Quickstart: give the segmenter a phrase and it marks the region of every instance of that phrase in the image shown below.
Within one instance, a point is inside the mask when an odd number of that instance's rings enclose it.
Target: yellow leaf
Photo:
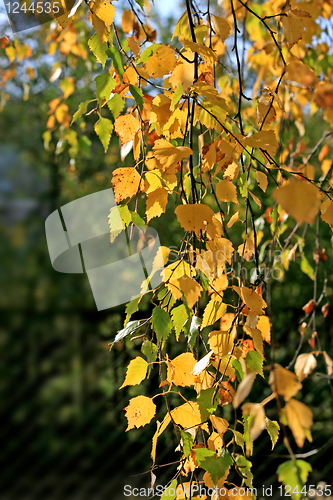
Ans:
[[[305,29],[305,25],[301,18],[292,14],[292,12],[288,12],[287,16],[282,16],[281,21],[284,31],[284,33],[290,48],[301,39]]]
[[[328,197],[321,205],[320,209],[321,213],[321,217],[323,221],[330,225],[330,226],[333,230],[333,204],[332,202]]]
[[[195,381],[194,376],[191,372],[193,371],[196,361],[192,353],[183,353],[176,357],[175,359],[168,362],[168,368],[167,379],[168,383],[172,383],[177,386],[185,387],[187,386],[194,385]]]
[[[244,401],[251,391],[256,375],[255,371],[247,374],[244,378],[239,384],[236,391],[234,398],[232,402],[233,406],[235,409]]]
[[[304,379],[316,368],[317,364],[317,363],[316,359],[312,353],[305,353],[299,355],[296,360],[295,367],[295,372],[300,382]]]
[[[251,147],[255,148],[259,148],[265,151],[273,158],[278,148],[278,144],[275,133],[275,132],[271,130],[269,131],[261,131],[254,134],[244,139],[244,144]]]
[[[223,42],[227,37],[228,37],[231,31],[231,29],[230,25],[226,19],[218,16],[213,15],[211,16],[212,20],[214,29],[217,32]]]
[[[128,406],[124,409],[127,411],[125,415],[128,421],[128,426],[126,432],[134,427],[138,428],[145,425],[149,423],[154,416],[156,411],[156,406],[153,402],[152,399],[145,396],[140,395],[131,399]]]
[[[260,315],[264,314],[263,308],[267,308],[267,305],[263,298],[257,293],[253,290],[247,287],[243,287],[233,286],[233,288],[238,294],[250,310],[252,312],[254,312]]]
[[[218,164],[224,166],[222,165],[228,164],[227,168],[225,170],[223,175],[224,179],[230,180],[231,181],[235,180],[238,176],[239,172],[239,165],[233,162],[229,164],[228,163],[229,161],[227,156]]]
[[[222,302],[217,300],[211,299],[205,308],[204,312],[203,317],[201,328],[212,325],[226,313],[227,306],[223,303]]]
[[[158,94],[153,100],[151,108],[151,111],[149,123],[154,125],[156,128],[156,134],[161,135],[164,127],[168,121],[171,115],[170,104],[171,106],[171,101],[166,95],[162,94]]]
[[[126,376],[124,382],[120,388],[120,389],[126,386],[131,385],[136,385],[141,383],[145,379],[147,372],[148,364],[141,356],[137,356],[135,359],[131,360],[127,369]]]
[[[223,222],[222,217],[220,213],[218,213],[213,215],[212,220],[207,226],[207,236],[212,239],[218,238],[222,236],[223,232],[223,225],[222,227]]]
[[[197,121],[208,128],[215,129],[215,131],[222,131],[223,129],[222,125],[224,124],[229,109],[227,105],[225,100],[219,96],[212,95],[202,99],[201,105],[197,105],[194,122],[196,123]]]
[[[248,191],[248,192],[255,202],[259,207],[260,209],[262,206],[260,199],[256,196],[250,191]]]
[[[204,231],[206,228],[208,223],[212,222],[212,218],[214,214],[213,210],[209,206],[201,204],[188,204],[186,205],[178,205],[175,210],[175,213],[180,224],[186,231],[194,231],[197,237],[200,237],[200,231]]]
[[[224,433],[228,430],[229,424],[227,420],[223,418],[218,417],[214,415],[210,415],[210,420],[213,426],[219,434],[219,435],[223,436]]]
[[[246,261],[249,262],[251,258],[255,251],[255,249],[253,241],[246,234],[245,238],[245,242],[239,246],[237,250],[238,254],[242,257],[243,256]]]
[[[170,252],[169,248],[164,246],[160,246],[156,256],[155,257],[153,261],[152,268],[153,272],[164,267],[168,261]]]
[[[265,87],[266,88],[261,89],[258,99],[257,116],[257,121],[259,126],[264,122],[265,124],[269,124],[273,122],[276,118],[276,111],[273,104],[273,99],[276,95],[273,94],[269,88]]]
[[[89,7],[91,12],[102,20],[109,29],[115,17],[115,7],[110,3],[103,0],[98,0],[90,2]]]
[[[148,187],[144,190],[148,194],[160,188],[164,188],[170,192],[177,186],[177,178],[175,174],[169,174],[158,169],[154,169],[145,173],[145,178],[148,183]]]
[[[267,342],[268,343],[270,343],[271,339],[271,327],[269,319],[267,316],[261,315],[258,322],[257,327],[261,332],[262,334],[263,340]]]
[[[146,201],[146,209],[147,223],[155,217],[158,217],[165,212],[168,200],[168,191],[163,188],[159,188],[147,194],[148,195]]]
[[[193,52],[194,53],[196,52],[201,55],[204,60],[211,65],[215,65],[214,64],[217,59],[217,56],[213,50],[206,46],[200,43],[196,43],[185,39],[184,38],[180,38],[180,40],[185,48]]]
[[[194,66],[193,64],[182,59],[177,64],[173,70],[169,79],[169,82],[175,90],[180,82],[182,84],[183,92],[187,93],[192,86],[194,78]]]
[[[166,168],[172,165],[181,161],[188,156],[193,154],[192,150],[188,147],[180,146],[176,147],[164,139],[159,139],[155,141],[153,149],[155,153],[155,156],[161,163]]]
[[[133,30],[135,19],[134,13],[130,10],[124,10],[122,16],[122,24],[121,22],[122,30],[127,34]]]
[[[226,260],[230,265],[232,260],[234,251],[231,241],[225,238],[217,238],[206,243],[207,249],[214,254],[214,259],[219,263],[224,264]]]
[[[169,290],[174,294],[176,298],[182,298],[182,293],[183,293],[187,301],[189,308],[192,309],[194,305],[199,299],[203,290],[202,286],[195,280],[186,275],[185,275],[178,279],[171,279],[166,285]]]
[[[216,194],[219,199],[224,202],[233,202],[237,204],[238,204],[236,186],[231,181],[227,180],[221,180],[216,186]]]
[[[130,48],[135,56],[138,56],[140,53],[140,47],[136,41],[133,37],[128,36],[126,37],[129,48]]]
[[[262,191],[266,192],[268,182],[266,174],[263,173],[257,170],[255,174],[255,177],[259,186],[262,190]]]
[[[272,194],[275,201],[292,217],[299,223],[306,222],[311,224],[313,223],[318,212],[321,200],[321,194],[317,187],[308,182],[304,182],[293,180],[285,182],[281,187],[276,187]]]
[[[221,358],[226,355],[227,355],[231,352],[233,345],[233,339],[231,335],[226,331],[210,331],[209,336],[208,342],[210,349],[214,350],[214,353],[217,358]]]
[[[178,279],[185,275],[188,276],[195,276],[196,272],[195,271],[190,265],[190,264],[183,260],[178,260],[174,262],[173,262],[163,269],[162,276],[164,282],[165,282],[170,279]]]
[[[69,113],[68,111],[69,109],[67,104],[63,103],[61,103],[57,108],[55,111],[55,116],[58,122],[66,127],[68,127],[70,123],[71,118]]]
[[[161,44],[154,54],[150,57],[146,63],[146,69],[148,73],[153,79],[157,78],[161,78],[165,75],[169,73],[175,68],[177,61],[174,49],[172,49],[169,45],[165,45]]]
[[[332,83],[328,81],[321,81],[316,87],[314,93],[314,101],[317,106],[324,109],[328,109],[326,108],[332,109],[333,107],[333,83]]]
[[[114,192],[115,198],[116,203],[119,203],[127,198],[131,198],[137,194],[138,190],[142,188],[142,183],[140,187],[140,176],[134,167],[120,167],[122,168],[115,169],[112,173],[112,184]]]
[[[102,0],[98,0],[94,2],[90,2],[89,7],[88,19],[93,25],[98,36],[100,41],[100,45],[102,46],[104,42],[108,42],[110,31],[110,27],[113,21],[115,14],[115,7],[111,4]]]
[[[241,220],[239,218],[239,212],[237,211],[230,219],[228,223],[227,222],[227,227],[230,228],[232,227],[235,222],[237,222],[237,220]]]
[[[114,128],[120,139],[122,145],[134,139],[135,134],[140,128],[140,121],[131,114],[127,114],[119,116],[116,120],[114,124]]]
[[[264,408],[260,404],[254,403],[247,403],[242,406],[243,415],[251,414],[254,417],[252,423],[250,430],[249,437],[251,441],[257,439],[262,432],[266,427],[266,418]]]
[[[152,446],[151,457],[153,461],[154,464],[155,462],[156,456],[156,452],[157,440],[158,438],[163,432],[171,421],[171,418],[169,413],[167,413],[164,418],[162,422],[163,423],[157,422],[157,429],[152,439]]]
[[[326,351],[323,351],[323,354],[326,366],[327,373],[329,376],[332,375],[333,371],[333,361],[327,353]]]
[[[186,403],[178,407],[171,411],[171,415],[176,424],[180,425],[184,428],[189,428],[197,426],[201,424],[201,415],[198,403],[194,402],[186,402]]]
[[[290,371],[277,364],[272,365],[272,371],[270,372],[269,383],[273,392],[277,392],[277,394],[283,396],[286,401],[290,400],[302,387],[302,385],[297,379],[296,375]]]
[[[299,447],[303,446],[308,433],[305,431],[309,431],[313,423],[313,416],[312,412],[308,406],[297,400],[292,399],[285,405],[284,409],[288,423],[293,435],[296,442]]]
[[[262,335],[260,330],[256,328],[252,328],[244,326],[244,330],[252,337],[255,350],[264,358],[263,347],[263,340]]]
[[[296,59],[288,63],[286,67],[286,77],[290,80],[301,84],[307,86],[314,87],[318,80],[316,75],[314,71],[306,64]]]

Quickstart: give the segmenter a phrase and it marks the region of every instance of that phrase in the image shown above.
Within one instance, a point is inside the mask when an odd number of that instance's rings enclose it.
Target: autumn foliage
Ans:
[[[143,297],[133,299],[126,307],[125,325],[111,345],[127,338],[140,338],[141,350],[130,362],[121,388],[141,384],[154,372],[160,377],[154,394],[131,397],[125,411],[128,431],[151,425],[151,480],[153,485],[159,438],[168,427],[174,427],[175,458],[173,486],[187,482],[230,488],[228,475],[236,470],[239,486],[253,487],[252,455],[256,453],[256,440],[267,431],[273,447],[281,439],[290,458],[277,468],[279,481],[291,486],[293,498],[300,499],[311,468],[305,460],[297,459],[296,449],[312,439],[313,411],[299,399],[303,381],[316,369],[319,356],[324,360],[329,378],[333,372],[332,358],[321,347],[316,315],[328,316],[326,281],[320,283],[318,269],[327,266],[325,251],[319,244],[319,232],[333,226],[332,161],[329,157],[330,130],[309,150],[305,127],[306,115],[323,120],[327,129],[333,126],[333,57],[323,35],[325,23],[332,19],[333,3],[328,1],[268,0],[264,2],[235,0],[186,2],[185,9],[178,20],[168,44],[160,43],[159,34],[149,20],[150,2],[130,1],[121,11],[116,2],[93,0],[78,7],[74,17],[57,18],[59,25],[51,26],[45,40],[49,54],[60,59],[65,57],[74,69],[78,59],[94,58],[98,74],[91,73],[91,99],[80,103],[78,109],[70,109],[66,99],[78,90],[75,74],[61,78],[56,66],[49,79],[59,81],[60,97],[50,100],[44,139],[46,146],[60,136],[70,146],[70,154],[75,160],[88,116],[95,116],[94,129],[106,154],[111,141],[116,137],[122,160],[109,175],[124,228],[116,228],[112,210],[109,219],[111,241],[126,227],[154,224],[158,231],[158,219],[171,209],[182,235],[177,249],[162,246],[162,261],[157,259],[152,272],[161,274],[162,284],[150,293],[151,307],[146,319],[134,319]],[[313,298],[303,307],[304,316],[299,335],[299,347],[286,368],[275,362],[274,329],[269,314],[274,307],[267,289],[267,281],[282,277],[296,257],[313,288]],[[30,47],[3,37],[0,45],[8,60],[1,86],[14,77],[21,61],[32,56]],[[260,401],[251,400],[251,389],[260,377],[271,395]],[[316,234],[312,264],[305,255],[308,231]],[[79,29],[88,19],[91,36],[87,45],[80,41]],[[276,420],[270,420],[265,414],[266,405],[276,406]],[[233,421],[224,419],[224,405],[233,405]],[[178,342],[180,354],[171,359],[168,348]],[[170,394],[178,396],[178,406],[170,406]],[[162,421],[155,421],[156,411],[164,408]],[[276,252],[274,259],[267,260],[267,251]]]

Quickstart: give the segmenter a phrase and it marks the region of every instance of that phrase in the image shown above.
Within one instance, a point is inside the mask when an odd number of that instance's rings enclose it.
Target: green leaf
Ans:
[[[89,100],[80,103],[77,111],[74,113],[71,124],[72,124],[80,118],[87,112],[88,104],[94,100]]]
[[[263,358],[257,351],[249,350],[245,359],[245,362],[247,366],[251,371],[256,371],[254,372],[259,373],[264,379],[263,370],[263,363],[264,359]]]
[[[239,187],[240,193],[243,198],[247,197],[248,187],[248,183],[247,178],[248,174],[249,173],[245,172],[240,176],[239,177],[237,183]]]
[[[119,115],[120,115],[124,107],[125,103],[124,99],[118,94],[114,94],[112,98],[108,101],[107,100],[107,105],[112,113],[115,120]]]
[[[198,397],[197,402],[198,402],[201,415],[202,421],[206,421],[209,417],[216,410],[218,403],[218,398],[215,398],[216,403],[212,404],[212,397],[215,391],[215,387],[210,387],[212,388],[206,389],[201,391]]]
[[[113,65],[115,69],[118,73],[121,83],[123,83],[124,68],[123,66],[122,57],[120,52],[115,46],[111,46],[107,48],[106,52],[107,54],[112,60]]]
[[[172,329],[172,325],[169,314],[164,310],[159,307],[155,307],[153,311],[152,318],[152,325],[154,330],[155,330],[158,343],[162,340],[162,349],[166,340]]]
[[[164,491],[162,497],[161,495],[160,500],[173,500],[176,498],[177,494],[176,490],[177,486],[177,481],[175,478],[171,483],[169,487]]]
[[[153,44],[145,49],[142,53],[140,57],[137,62],[137,64],[146,63],[150,58],[157,50],[160,46],[159,44],[153,43]]]
[[[254,415],[252,414],[246,414],[248,415],[243,415],[244,431],[244,440],[246,444],[246,449],[250,456],[251,455],[253,450],[253,441],[250,440],[250,430],[253,424],[254,419]]]
[[[278,476],[278,480],[284,484],[285,486],[289,485],[291,489],[290,493],[292,498],[296,500],[300,500],[304,496],[300,493],[302,488],[303,488],[307,481],[308,475],[312,470],[312,468],[310,464],[302,460],[290,460],[280,465],[277,470]],[[293,491],[296,489],[296,492]]]
[[[172,111],[174,111],[180,100],[183,94],[183,87],[181,82],[179,82],[177,88],[174,93],[172,99],[170,109]]]
[[[198,332],[202,321],[199,317],[195,316],[193,316],[191,322],[188,337],[188,343],[192,348],[194,344],[195,343]]]
[[[145,221],[143,220],[137,212],[131,212],[131,218],[133,223],[137,226],[142,227],[146,227]]]
[[[90,151],[92,142],[91,141],[86,135],[83,135],[78,138],[79,151],[80,150],[86,157],[90,156]]]
[[[244,376],[244,374],[241,363],[235,358],[231,361],[231,365],[235,370],[236,375],[239,382],[240,382],[243,380]]]
[[[236,462],[241,472],[244,479],[245,484],[250,488],[254,487],[253,486],[253,475],[251,471],[252,463],[245,458],[244,456],[240,455],[239,454],[236,458]]]
[[[98,100],[99,105],[102,106],[109,100],[112,92],[116,85],[116,80],[110,75],[111,74],[107,72],[97,76],[94,80],[96,83],[96,96]]]
[[[235,430],[231,428],[230,429],[234,434],[234,436],[236,444],[242,448],[244,454],[244,450],[245,440],[243,434],[242,434],[238,431]]]
[[[142,90],[135,86],[131,84],[129,84],[129,89],[131,93],[134,98],[136,103],[141,111],[142,111],[143,107],[143,94]]]
[[[178,342],[180,334],[180,333],[185,330],[185,325],[189,323],[189,317],[188,317],[186,308],[184,304],[181,304],[181,305],[172,309],[171,314],[172,323],[175,330],[176,335],[176,339]]]
[[[112,344],[119,342],[121,340],[125,337],[135,332],[136,330],[140,328],[141,324],[144,320],[138,320],[134,321],[131,321],[127,323],[126,327],[118,332]]]
[[[303,273],[304,272],[310,279],[314,280],[314,270],[305,256],[302,257],[302,258],[300,267]]]
[[[138,311],[139,307],[139,303],[141,299],[141,297],[139,297],[132,300],[127,304],[125,309],[126,315],[124,323],[124,326],[125,328],[129,320],[134,313]]]
[[[44,143],[44,148],[47,150],[49,150],[49,145],[52,138],[52,132],[50,130],[46,130],[42,135]]]
[[[136,2],[141,8],[143,11],[144,5],[144,0],[135,0]]]
[[[100,117],[100,119],[95,123],[94,128],[95,131],[101,141],[105,151],[106,152],[109,144],[113,129],[113,124],[110,120],[106,118]]]
[[[186,457],[188,457],[189,456],[192,449],[194,443],[193,438],[191,434],[180,429],[182,441],[183,441],[183,451]]]
[[[103,69],[104,69],[107,58],[106,49],[107,51],[107,45],[105,41],[101,47],[100,42],[100,41],[98,36],[96,32],[88,41],[88,45],[90,49],[96,58],[97,62],[101,64],[102,64]]]
[[[118,205],[111,208],[108,218],[108,222],[110,230],[110,242],[113,243],[116,238],[125,228],[127,226],[131,223],[131,213],[129,210],[127,205]]]
[[[215,452],[211,451],[206,448],[196,448],[195,451],[195,459],[198,465],[209,473],[215,486],[217,484],[218,480],[222,478],[225,474],[229,466],[233,465],[233,461],[228,451],[223,449],[220,457],[217,457]]]
[[[266,416],[266,429],[269,434],[270,437],[272,442],[272,450],[273,450],[278,439],[280,427],[277,421],[272,421],[268,418]]]
[[[156,361],[157,356],[158,352],[158,348],[157,345],[152,342],[145,339],[141,347],[141,349],[142,353],[146,356],[148,363],[152,363],[152,362]]]
[[[158,354],[158,348],[156,344],[145,339],[143,343],[142,344],[141,349],[142,353],[146,356],[147,360],[148,363],[152,363],[157,360],[156,359]],[[148,376],[149,376],[153,365],[149,365],[148,368]]]

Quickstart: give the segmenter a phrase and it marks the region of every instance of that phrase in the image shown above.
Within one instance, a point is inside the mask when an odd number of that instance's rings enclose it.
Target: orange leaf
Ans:
[[[140,121],[131,114],[127,114],[119,116],[115,121],[114,126],[115,130],[120,139],[122,145],[123,145],[130,141],[134,139],[135,134],[140,128]]]
[[[194,231],[198,238],[200,236],[200,231],[204,231],[206,228],[208,223],[211,223],[214,213],[212,209],[206,205],[200,204],[189,204],[185,205],[180,205],[175,208],[175,213],[180,224],[186,231]]]
[[[321,200],[321,194],[317,187],[310,183],[292,180],[286,182],[280,187],[275,188],[272,194],[275,201],[280,204],[285,211],[299,223],[306,222],[313,224],[316,214],[318,213]]]
[[[313,311],[314,307],[314,301],[312,298],[307,304],[302,307],[302,308],[306,314],[308,314]]]
[[[142,183],[140,187],[140,176],[134,167],[124,167],[116,169],[112,173],[112,184],[114,191],[115,199],[116,203],[119,203],[127,198],[131,198],[136,195],[139,189],[142,189]]]

